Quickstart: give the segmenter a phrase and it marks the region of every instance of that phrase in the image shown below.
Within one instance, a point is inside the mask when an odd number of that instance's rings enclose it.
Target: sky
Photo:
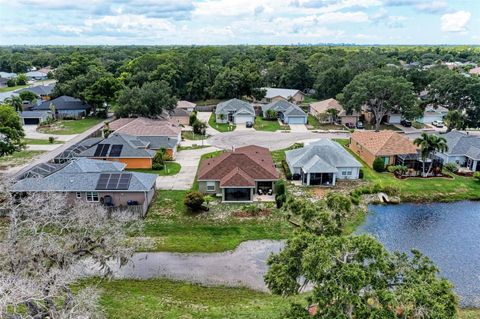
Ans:
[[[480,0],[241,0],[27,0],[0,0],[0,45],[149,45],[219,45],[242,44],[320,44],[329,43],[376,44],[480,44]]]

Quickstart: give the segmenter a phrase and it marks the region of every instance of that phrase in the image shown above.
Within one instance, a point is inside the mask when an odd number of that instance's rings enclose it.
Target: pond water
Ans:
[[[367,217],[365,223],[357,229],[357,233],[369,233],[377,238],[391,251],[399,251],[408,252],[414,248],[431,258],[440,269],[440,275],[448,279],[454,284],[456,293],[460,296],[461,305],[467,307],[480,307],[480,202],[462,201],[464,202],[448,203],[416,204],[408,203],[397,205],[373,205],[369,206],[370,213]]]

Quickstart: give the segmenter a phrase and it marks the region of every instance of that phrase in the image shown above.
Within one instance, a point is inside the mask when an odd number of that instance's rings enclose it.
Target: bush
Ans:
[[[49,143],[52,144],[54,143],[55,139],[53,136],[50,136],[48,139]]]
[[[204,202],[204,195],[201,193],[197,191],[190,191],[185,195],[184,202],[185,206],[190,210],[193,211],[197,211],[201,209],[202,209],[202,205]]]
[[[359,174],[359,179],[363,179],[364,177],[364,173],[363,169],[360,169]]]
[[[385,167],[384,160],[381,158],[379,157],[375,159],[373,163],[373,169],[377,172],[383,172],[385,171]]]
[[[242,211],[243,211],[253,216],[257,215],[261,212],[261,208],[259,206],[252,204],[248,205],[246,205],[242,207]]]
[[[7,85],[8,87],[12,87],[16,86],[17,83],[15,78],[12,78],[7,81]]]
[[[453,173],[457,173],[459,169],[458,165],[455,163],[448,163],[444,166],[446,170],[451,172]]]
[[[193,123],[192,128],[193,126],[193,131],[195,134],[204,135],[205,135],[206,130],[206,126],[207,127],[205,123],[198,120],[197,120]]]
[[[286,193],[285,184],[283,180],[279,180],[275,182],[274,189],[276,196],[283,195]]]
[[[286,201],[286,195],[284,194],[280,195],[276,195],[275,199],[277,208],[281,208]]]
[[[387,168],[388,172],[394,173],[394,174],[402,176],[406,174],[408,170],[408,169],[406,166],[402,165],[397,165],[393,166],[390,166]]]
[[[293,177],[291,172],[286,161],[284,160],[282,160],[282,167],[284,171],[286,179],[289,180],[291,180]]]
[[[164,169],[164,165],[160,163],[153,163],[152,165],[152,169],[155,170],[162,170]]]
[[[480,172],[475,172],[473,175],[473,177],[479,181],[480,181]]]
[[[197,118],[196,113],[191,113],[189,117],[189,125],[192,126],[193,126],[193,125],[197,120]]]
[[[164,164],[166,154],[166,150],[162,148],[162,149],[157,150],[153,159],[153,163],[156,164],[161,164],[163,167],[163,162]]]

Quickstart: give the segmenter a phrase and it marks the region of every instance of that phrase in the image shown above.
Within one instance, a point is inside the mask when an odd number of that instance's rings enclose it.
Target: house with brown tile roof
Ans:
[[[254,200],[255,194],[266,194],[273,191],[273,183],[279,179],[279,174],[276,169],[269,151],[267,148],[252,145],[235,149],[235,150],[222,153],[215,157],[202,161],[200,165],[198,175],[199,191],[221,197],[223,202],[250,202]]]
[[[386,166],[391,165],[397,165],[399,157],[403,157],[411,155],[417,158],[418,150],[416,146],[406,137],[393,131],[386,130],[382,131],[356,131],[352,134],[349,147],[355,153],[372,168],[374,160],[379,157],[383,159]]]
[[[360,116],[359,112],[354,111],[349,114],[345,111],[343,107],[336,99],[331,98],[329,99],[312,103],[310,105],[309,113],[319,119],[321,123],[333,123],[335,119],[327,112],[330,109],[334,109],[338,111],[337,118],[341,124],[353,123],[355,126],[358,121]]]

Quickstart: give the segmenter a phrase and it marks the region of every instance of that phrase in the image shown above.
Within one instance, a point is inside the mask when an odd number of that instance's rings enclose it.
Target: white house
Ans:
[[[255,121],[255,111],[253,107],[250,103],[237,99],[232,99],[227,101],[219,103],[216,108],[215,112],[216,118],[216,123],[231,123],[238,124]]]
[[[264,118],[269,110],[273,110],[277,113],[280,120],[286,124],[307,124],[307,114],[298,106],[285,100],[278,100],[271,103],[262,106],[262,110]]]
[[[466,167],[472,171],[480,171],[480,137],[469,135],[468,133],[457,131],[452,131],[441,136],[447,140],[448,150],[449,151],[435,154],[439,157],[444,160],[444,163],[455,163],[462,167]]]

